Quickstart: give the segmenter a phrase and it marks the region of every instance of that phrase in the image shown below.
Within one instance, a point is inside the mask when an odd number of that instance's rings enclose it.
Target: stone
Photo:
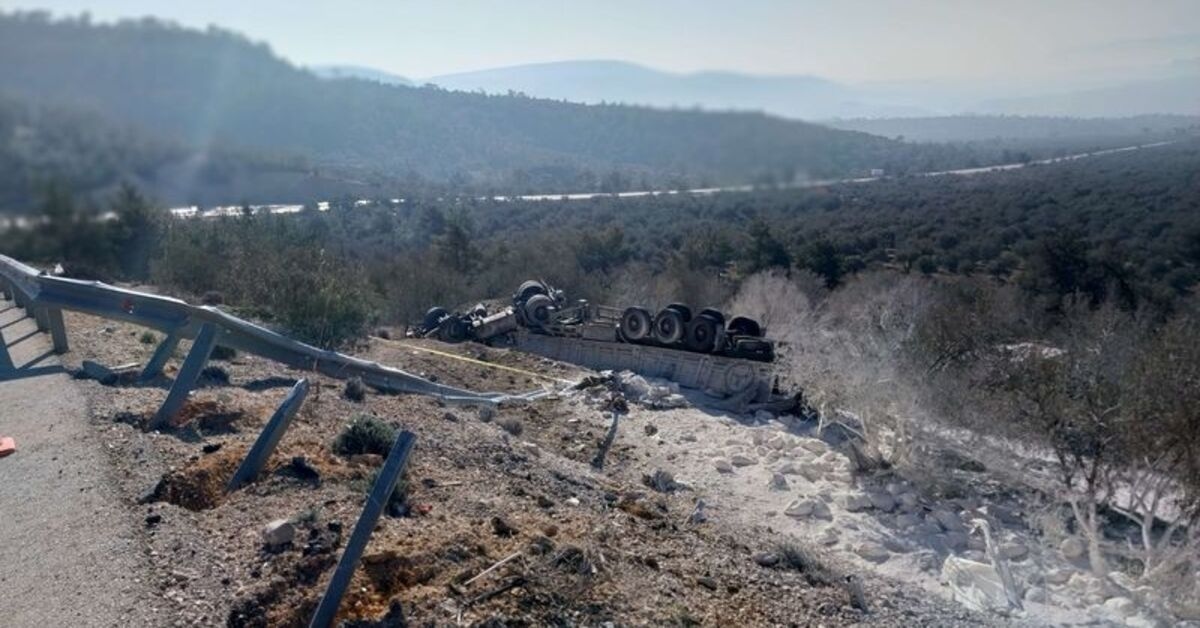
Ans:
[[[804,499],[806,500],[795,500],[788,505],[784,510],[784,514],[791,517],[806,517],[814,513],[816,501]]]
[[[1003,584],[999,576],[990,564],[949,555],[945,560],[942,567],[942,578],[951,590],[952,598],[972,610],[979,611],[1007,610],[1010,606]]]
[[[813,438],[803,438],[799,440],[799,446],[816,455],[823,455],[829,451],[828,446],[821,440]]]
[[[754,420],[759,423],[765,423],[775,420],[775,415],[769,411],[763,410],[757,410],[754,415]]]
[[[814,501],[813,504],[812,517],[825,520],[832,520],[832,512],[828,505],[822,501]]]
[[[1120,596],[1107,599],[1103,604],[1104,608],[1110,612],[1120,617],[1124,618],[1133,615],[1137,612],[1136,604],[1129,598]]]
[[[842,497],[841,504],[843,508],[850,512],[858,512],[867,510],[872,507],[872,502],[866,495],[860,494],[847,494]]]
[[[494,516],[491,520],[491,526],[495,535],[502,537],[512,537],[518,533],[518,528],[506,519],[500,516]]]
[[[95,380],[103,384],[109,384],[116,380],[116,373],[111,369],[99,363],[89,360],[83,360],[81,366],[81,373],[85,378]]]
[[[566,503],[571,506],[579,506],[581,502],[578,498],[574,497],[570,497],[565,500]]]
[[[1025,591],[1024,598],[1026,601],[1036,603],[1046,603],[1048,600],[1048,595],[1046,589],[1039,587],[1031,587]]]
[[[265,547],[270,551],[276,551],[292,543],[295,537],[296,531],[295,526],[288,519],[278,519],[270,522],[263,528],[262,534]]]
[[[965,532],[965,527],[962,523],[957,514],[946,510],[936,510],[929,515],[947,532]]]
[[[778,555],[772,552],[759,552],[752,557],[755,563],[763,567],[772,567],[778,564],[779,560]]]
[[[950,550],[959,551],[965,550],[968,546],[968,537],[964,532],[952,531],[944,534],[943,538],[946,545]]]
[[[890,494],[883,492],[874,492],[867,494],[874,508],[883,512],[890,512],[895,509],[896,504],[895,500]]]
[[[1009,542],[1000,545],[998,552],[1000,556],[1006,559],[1014,561],[1018,561],[1022,560],[1028,556],[1028,549],[1022,544],[1015,542]]]
[[[920,499],[915,493],[910,492],[900,494],[896,499],[900,510],[904,512],[916,512],[920,507]]]
[[[1084,541],[1076,537],[1068,537],[1061,542],[1060,547],[1060,551],[1064,557],[1069,560],[1074,560],[1083,556],[1087,549]]]
[[[876,543],[866,542],[859,545],[854,549],[855,553],[865,560],[876,563],[886,562],[889,558],[890,554],[886,548]]]
[[[921,522],[920,518],[915,515],[906,513],[896,516],[895,521],[896,526],[903,529],[911,528],[920,524]]]
[[[816,540],[819,543],[826,546],[832,546],[837,544],[839,540],[838,532],[831,527],[827,527],[817,535]]]
[[[734,454],[729,461],[736,467],[744,467],[758,464],[758,460],[750,456],[743,454]]]
[[[716,470],[722,473],[732,473],[734,470],[733,466],[729,460],[724,458],[717,458],[712,461],[716,469]]]
[[[782,434],[778,434],[767,441],[766,446],[777,451],[781,451],[789,448],[789,443],[786,437]]]
[[[1068,569],[1053,569],[1045,573],[1044,579],[1046,583],[1054,585],[1061,585],[1067,583],[1070,579],[1073,573]]]
[[[158,513],[153,513],[145,517],[145,523],[147,527],[153,527],[158,525],[162,520],[162,515]]]
[[[784,475],[780,473],[774,473],[769,483],[769,488],[772,490],[781,491],[785,491],[789,489],[789,485]]]

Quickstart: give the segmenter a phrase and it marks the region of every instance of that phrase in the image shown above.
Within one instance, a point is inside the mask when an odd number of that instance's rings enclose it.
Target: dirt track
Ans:
[[[87,399],[50,351],[48,337],[36,332],[35,323],[9,301],[0,301],[0,332],[5,342],[0,351],[0,435],[15,437],[18,452],[0,460],[0,626],[84,626],[163,625],[151,601],[142,563],[143,551],[135,516],[117,495],[116,482],[102,448],[105,442],[88,422]]]

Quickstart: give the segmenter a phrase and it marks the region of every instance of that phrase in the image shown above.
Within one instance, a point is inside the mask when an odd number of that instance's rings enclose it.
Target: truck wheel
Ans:
[[[717,326],[724,327],[725,321],[725,315],[717,309],[707,308],[700,312],[699,316],[707,316],[719,325]]]
[[[547,288],[541,281],[535,280],[529,280],[522,283],[519,288],[516,295],[516,302],[523,303],[535,295],[540,294],[547,294]]]
[[[523,304],[525,316],[532,326],[538,327],[542,327],[551,321],[551,309],[554,304],[553,300],[548,296],[544,294],[534,294]]]
[[[688,349],[701,353],[710,353],[715,349],[719,326],[717,322],[708,316],[699,316],[688,324],[685,342]]]
[[[433,307],[424,315],[422,326],[426,331],[430,331],[436,328],[440,323],[449,313],[445,308],[439,307]]]
[[[439,338],[445,342],[457,343],[467,340],[469,335],[469,329],[465,320],[456,316],[447,321],[439,328]]]
[[[637,307],[631,307],[626,309],[621,318],[620,327],[621,333],[626,340],[630,342],[640,342],[646,339],[651,334],[652,321],[649,312],[643,308]]]
[[[763,333],[760,324],[755,320],[745,317],[738,316],[731,320],[728,326],[728,331],[730,335],[735,336],[762,337]]]
[[[655,340],[664,345],[673,345],[678,343],[684,336],[686,329],[686,324],[681,313],[673,307],[668,307],[658,313],[653,322],[653,336]]]
[[[678,312],[684,324],[688,323],[692,318],[692,313],[690,308],[686,305],[678,303],[673,303],[664,308],[666,310],[674,310]]]

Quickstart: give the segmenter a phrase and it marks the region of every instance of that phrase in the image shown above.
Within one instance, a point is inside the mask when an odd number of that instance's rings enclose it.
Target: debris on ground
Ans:
[[[4,436],[6,437],[0,437],[0,458],[13,454],[16,450],[15,438]]]

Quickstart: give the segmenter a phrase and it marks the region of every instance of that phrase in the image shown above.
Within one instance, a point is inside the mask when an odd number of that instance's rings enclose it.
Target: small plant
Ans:
[[[200,378],[204,383],[211,385],[228,385],[230,381],[230,377],[227,371],[221,366],[212,365],[204,368],[201,373]]]
[[[344,389],[344,396],[351,401],[362,402],[365,398],[367,392],[367,388],[360,377],[353,377],[346,381]]]
[[[835,580],[833,572],[816,556],[807,550],[797,545],[789,543],[784,543],[777,546],[776,553],[779,557],[778,568],[796,571],[801,573],[809,584],[815,586],[826,586],[832,584]]]
[[[223,293],[216,291],[206,291],[201,298],[201,304],[211,306],[221,305],[225,303],[225,299]]]
[[[392,337],[391,331],[387,328],[381,327],[377,329],[375,335],[382,339],[390,340]]]
[[[149,331],[143,331],[139,337],[139,342],[143,344],[154,344],[158,341],[156,335]]]
[[[385,505],[385,513],[392,517],[407,517],[411,511],[408,499],[409,483],[407,469],[397,480],[396,484]],[[360,490],[369,493],[378,480],[381,469],[376,469],[365,481]]]
[[[510,417],[501,419],[496,422],[500,427],[513,436],[520,436],[523,432],[523,423],[517,418]]]
[[[210,359],[226,361],[231,360],[236,357],[237,353],[235,349],[221,345],[215,345],[210,354]]]
[[[369,453],[387,456],[396,438],[396,428],[373,416],[362,414],[354,416],[351,422],[337,437],[334,443],[334,452],[344,456]]]

